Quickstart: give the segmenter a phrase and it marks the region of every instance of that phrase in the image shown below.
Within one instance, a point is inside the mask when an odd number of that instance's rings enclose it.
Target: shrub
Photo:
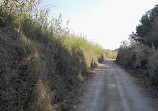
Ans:
[[[143,44],[143,46],[140,44],[135,44],[130,46],[124,47],[120,47],[119,52],[118,50],[118,55],[116,61],[121,65],[127,68],[134,69],[138,69],[138,68],[142,69],[146,69],[148,64],[148,59],[150,55],[150,50],[149,48],[144,46]]]
[[[156,49],[152,50],[152,54],[149,58],[149,62],[148,69],[149,75],[151,78],[152,82],[154,85],[158,85],[158,50],[154,50]]]

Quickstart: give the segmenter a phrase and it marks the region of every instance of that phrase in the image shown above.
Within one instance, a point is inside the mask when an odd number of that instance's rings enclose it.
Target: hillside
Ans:
[[[41,10],[36,17],[31,14],[35,9],[35,5],[34,1],[30,1],[24,0],[23,2],[19,2],[15,0],[4,1],[5,0],[0,3],[0,96],[0,110],[3,111],[73,111],[73,105],[78,104],[78,98],[81,93],[81,87],[90,75],[89,70],[95,68],[99,62],[102,62],[106,57],[113,56],[112,58],[116,57],[116,53],[102,49],[99,45],[88,41],[84,38],[71,34],[65,29],[61,27],[61,23],[62,17],[61,15],[56,19],[50,23],[50,20],[48,23],[48,10]]]

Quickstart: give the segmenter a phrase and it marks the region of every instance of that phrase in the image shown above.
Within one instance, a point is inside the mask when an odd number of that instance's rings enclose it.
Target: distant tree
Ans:
[[[126,41],[122,41],[120,47],[125,48],[129,46],[127,45],[129,45],[127,41],[125,40]]]

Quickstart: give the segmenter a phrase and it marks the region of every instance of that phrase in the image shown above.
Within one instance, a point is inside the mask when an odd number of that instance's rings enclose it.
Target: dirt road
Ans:
[[[153,111],[148,104],[147,100],[145,100],[139,92],[138,88],[135,85],[132,81],[131,79],[125,71],[115,64],[113,60],[105,60],[103,64],[99,65],[97,69],[94,77],[89,86],[85,99],[84,98],[85,102],[83,106],[82,104],[82,110],[80,111]]]

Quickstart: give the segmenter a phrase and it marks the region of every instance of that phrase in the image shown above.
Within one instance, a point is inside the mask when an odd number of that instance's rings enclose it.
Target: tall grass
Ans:
[[[89,42],[86,38],[82,37],[79,37],[75,35],[67,35],[66,39],[65,37],[64,39],[64,43],[63,41],[64,46],[66,46],[69,50],[74,51],[79,51],[83,52],[84,57],[87,64],[87,67],[90,68],[94,68],[97,64],[105,59],[104,56],[105,58],[106,49],[105,51],[102,47],[95,43],[91,42]]]
[[[61,15],[53,21],[48,21],[49,10],[43,10],[39,13],[34,11],[34,2],[25,0],[23,1],[11,0],[7,1],[3,0],[0,4],[0,96],[0,110],[5,111],[53,111],[73,111],[73,105],[78,104],[78,95],[81,94],[80,87],[88,76],[90,74],[88,69],[94,68],[98,63],[103,61],[106,57],[107,51],[103,50],[100,46],[86,40],[85,38],[70,34],[61,26]],[[36,16],[32,15],[35,14]]]

